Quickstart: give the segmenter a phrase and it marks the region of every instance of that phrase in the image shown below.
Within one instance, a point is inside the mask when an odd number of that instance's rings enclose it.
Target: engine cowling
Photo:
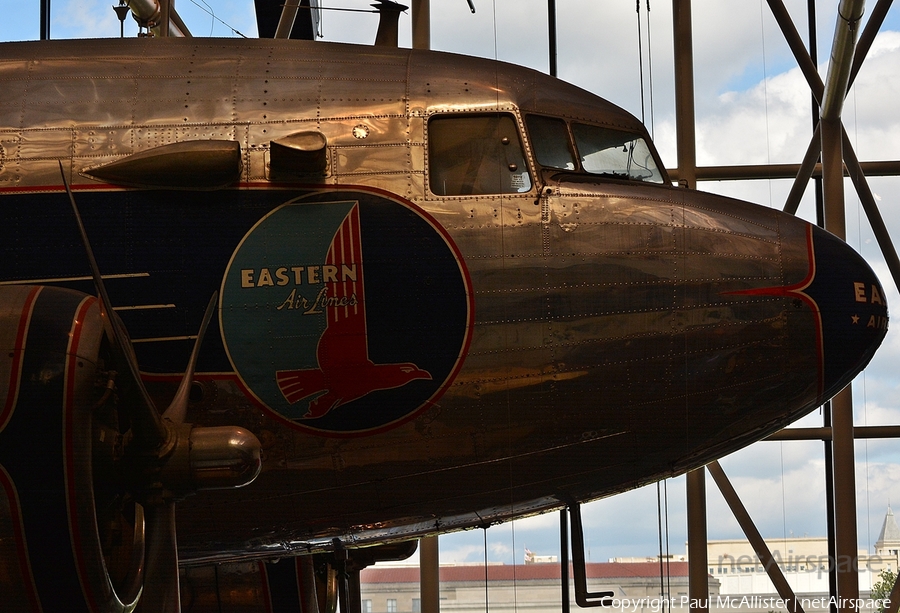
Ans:
[[[54,287],[25,285],[0,287],[0,417],[0,561],[16,561],[0,572],[4,611],[16,612],[65,611],[76,613],[125,612],[133,610],[141,593],[144,528],[142,508],[129,498],[110,475],[109,462],[121,447],[121,433],[124,429],[109,393],[112,374],[105,370],[104,324],[97,299],[76,291]]]

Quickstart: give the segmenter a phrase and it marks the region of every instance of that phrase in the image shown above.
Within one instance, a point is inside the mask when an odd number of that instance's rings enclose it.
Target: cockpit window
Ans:
[[[657,167],[647,143],[638,135],[623,131],[592,125],[573,123],[572,128],[582,167],[588,173],[662,183],[663,179]]]
[[[428,124],[429,179],[431,192],[440,195],[461,195],[523,193],[531,190],[532,183],[525,159],[516,123],[511,116],[502,114],[471,116],[447,116],[433,117]]]
[[[570,142],[566,122],[561,119],[535,115],[526,115],[526,122],[528,131],[537,162],[544,167],[572,170],[576,170],[576,161],[570,146]]]

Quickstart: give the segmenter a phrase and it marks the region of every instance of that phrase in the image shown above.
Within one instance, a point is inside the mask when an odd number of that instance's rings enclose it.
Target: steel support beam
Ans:
[[[857,48],[856,39],[864,7],[863,0],[841,0],[827,78],[823,84],[812,56],[808,53],[781,0],[767,0],[778,23],[809,85],[817,112],[821,107],[822,119],[801,165],[778,165],[696,168],[692,63],[690,0],[673,0],[673,23],[675,52],[677,168],[670,176],[690,187],[695,187],[698,179],[796,178],[785,209],[795,213],[808,179],[821,174],[824,192],[823,211],[819,218],[827,229],[843,239],[846,233],[844,187],[845,173],[852,178],[896,282],[900,287],[900,263],[863,174],[900,175],[900,162],[858,163],[843,128],[840,117],[849,84],[854,79],[892,1],[879,0]],[[769,440],[818,439],[827,441],[834,456],[833,478],[826,474],[837,502],[828,510],[829,522],[834,521],[834,533],[829,530],[837,581],[832,590],[842,613],[855,612],[854,604],[859,598],[856,519],[854,437],[900,437],[900,425],[854,429],[851,390],[849,385],[830,402],[834,418],[822,428],[783,431],[772,436]],[[688,530],[692,611],[703,611],[702,604],[708,602],[707,583],[705,505],[703,471],[688,473]],[[821,164],[816,163],[821,150]]]
[[[190,37],[190,33],[170,1],[162,0],[125,0],[131,9],[135,19],[141,27],[148,27],[156,36],[185,37]],[[163,13],[169,16],[164,21]]]
[[[675,70],[675,96],[676,132],[679,184],[696,189],[697,176],[692,36],[691,0],[673,0],[673,35]],[[687,473],[687,495],[689,576],[690,613],[707,613],[709,609],[705,483],[705,472],[702,468]]]
[[[160,10],[160,21],[158,25],[158,37],[169,37],[170,33],[170,17],[172,6],[174,0],[159,0]]]
[[[859,597],[858,570],[858,557],[854,451],[851,388],[849,385],[832,399],[833,419],[833,439],[835,504],[835,561],[837,570],[838,612],[856,613],[857,609],[855,605]]]
[[[50,40],[50,28],[51,0],[40,0],[40,32],[39,36],[40,40]]]
[[[784,37],[809,85],[813,96],[822,105],[825,88],[816,68],[817,58],[812,54],[808,53],[800,36],[796,29],[786,8],[781,0],[767,0],[773,15],[782,32]],[[892,3],[892,0],[879,0],[871,14],[856,46],[855,52],[851,53],[852,63],[849,69],[849,78],[844,90],[844,96],[848,87],[854,80],[883,22]],[[857,9],[861,18],[863,2],[859,2],[859,7],[853,7],[848,10],[848,14]],[[814,49],[814,41],[811,41],[811,49]]]
[[[807,23],[808,27],[809,55],[811,63],[814,67],[818,65],[817,20],[816,13],[816,0],[807,0]],[[820,144],[820,111],[819,100],[814,93],[810,90],[810,103],[811,121],[815,134],[810,144]],[[821,176],[813,179],[814,187],[816,222],[820,227],[824,225],[824,199]],[[826,472],[830,473],[831,461],[830,444],[825,444],[825,452]],[[828,422],[823,425],[830,426],[830,406],[827,402],[822,418]],[[830,501],[831,493],[829,489],[827,496]],[[821,83],[819,78],[817,82]]]
[[[275,39],[289,39],[296,19],[300,4],[300,0],[285,0],[282,11],[274,36]]]
[[[440,609],[439,586],[439,540],[437,536],[431,536],[420,539],[419,545],[420,583],[421,613],[439,613]]]
[[[351,600],[351,592],[349,584],[351,572],[348,569],[348,562],[349,558],[347,552],[339,538],[333,538],[334,554],[334,567],[337,577],[337,585],[338,607],[342,613],[353,613],[354,609]],[[360,608],[359,604],[356,609]]]
[[[362,613],[361,584],[360,570],[355,568],[348,571],[348,603],[346,609],[341,608],[341,612],[345,611],[348,613]]]
[[[192,37],[191,33],[174,7],[171,7],[170,14],[169,35],[172,36],[174,31],[176,36],[188,38]]]
[[[786,8],[781,0],[767,0],[773,15],[800,68],[806,79],[811,91],[817,102],[821,103],[824,89],[824,85],[815,64],[812,60]]]
[[[689,589],[690,613],[709,613],[708,564],[706,498],[705,489],[705,469],[701,468],[686,473],[687,507],[688,556],[689,568]]]
[[[809,181],[814,175],[821,152],[821,136],[820,127],[817,121],[812,139],[811,139],[803,161],[797,171],[793,185],[783,208],[784,212],[795,215],[799,206],[801,200]]]
[[[846,232],[844,205],[844,181],[842,147],[842,127],[839,119],[827,119],[823,118],[820,123],[821,128],[822,158],[822,172],[824,192],[825,218],[825,228],[840,238],[845,240]]]
[[[860,21],[864,12],[865,0],[842,0],[839,5],[836,25],[828,71],[826,76],[824,98],[821,105],[822,109],[822,119],[826,121],[833,120],[840,120],[841,113],[849,84]]]
[[[825,486],[826,518],[826,526],[828,557],[829,560],[836,560],[837,556],[836,548],[835,515],[834,460],[833,447],[830,440],[823,443],[824,476]],[[838,591],[836,564],[829,564],[828,572],[829,586],[829,594],[837,597]],[[823,420],[823,425],[830,430],[832,426],[832,404],[830,400],[822,406]],[[837,605],[836,598],[829,598],[829,613],[837,613]],[[820,218],[824,219],[824,207],[822,209]]]
[[[850,76],[859,20],[864,10],[864,2],[860,0],[843,0],[839,6],[829,66],[822,103],[821,122],[825,223],[825,228],[844,240],[846,236],[843,181],[843,130],[840,118]],[[856,613],[859,594],[858,577],[854,440],[852,389],[848,384],[832,401],[832,445],[834,461],[835,521],[835,560],[837,572],[838,612]]]
[[[754,180],[752,179],[794,179],[803,171],[804,164],[783,163],[785,164],[733,165],[725,166],[700,166],[694,169],[696,181]],[[860,162],[859,167],[866,176],[900,176],[900,160],[890,161],[878,161]],[[815,178],[821,177],[822,173],[821,163],[815,163],[810,177]],[[679,169],[666,169],[669,176],[674,182],[681,178]],[[813,154],[817,159],[820,149],[820,140],[818,136],[809,147],[815,150]],[[845,176],[852,178],[852,170],[848,167],[845,171]]]
[[[693,66],[691,0],[673,0],[673,33],[675,68],[675,87],[676,131],[678,166],[678,181],[690,188],[696,188],[696,145]]]
[[[576,603],[580,608],[597,607],[606,607],[611,606],[611,600],[615,595],[614,591],[589,592],[587,585],[587,579],[583,525],[581,517],[580,502],[571,502],[568,507],[571,524],[571,537],[573,568],[574,589]]]
[[[412,48],[426,50],[430,49],[430,0],[412,0],[411,5],[412,39]]]
[[[571,609],[571,604],[569,582],[569,544],[568,525],[567,508],[562,508],[559,513],[560,523],[560,560],[561,582],[561,613],[570,613]]]
[[[795,594],[786,579],[772,554],[717,460],[706,466],[724,498],[767,573],[781,599],[785,601],[785,608],[792,613],[805,613]]]
[[[777,432],[762,440],[773,441],[823,440],[828,441],[832,440],[832,427],[826,427],[792,428],[788,427]],[[890,426],[854,426],[854,438],[859,439],[892,438],[900,438],[900,425]]]
[[[865,178],[863,166],[857,159],[846,131],[842,131],[842,147],[845,163],[868,220],[896,285],[900,289],[900,260],[879,210],[877,204]]]
[[[554,77],[558,76],[557,57],[557,43],[556,4],[555,0],[548,0],[548,36],[549,58],[549,74]]]

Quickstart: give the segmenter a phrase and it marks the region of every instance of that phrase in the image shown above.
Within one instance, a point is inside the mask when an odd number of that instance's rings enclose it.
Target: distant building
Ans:
[[[498,612],[559,613],[561,602],[560,565],[551,563],[531,563],[524,565],[487,565],[487,575],[484,566],[441,566],[440,571],[440,597],[442,613],[484,613],[486,598],[489,611]],[[619,606],[613,609],[639,613],[660,613],[660,598],[687,599],[688,567],[684,562],[669,563],[661,582],[659,561],[634,563],[587,563],[586,570],[589,592],[612,591]],[[361,572],[363,613],[421,613],[418,567],[370,567]],[[710,581],[710,592],[715,597],[718,593],[718,581]],[[570,584],[571,609],[576,610],[574,592]]]
[[[525,564],[544,563],[558,563],[558,557],[553,555],[538,555],[526,548],[525,547],[524,562]]]
[[[875,544],[875,554],[887,558],[892,556],[896,560],[900,552],[900,528],[897,524],[890,506],[888,506],[887,513],[884,520],[878,539]]]
[[[827,594],[829,590],[829,559],[827,538],[821,537],[793,537],[767,540],[767,545],[792,589],[799,595]],[[744,539],[729,540],[712,540],[708,542],[707,557],[710,574],[720,580],[722,594],[732,595],[761,594],[775,594],[775,589],[749,542]],[[880,534],[875,546],[875,554],[870,554],[864,550],[858,550],[858,567],[860,596],[867,596],[883,569],[897,571],[900,548],[900,530],[889,506]]]
[[[441,613],[559,613],[561,604],[560,564],[537,562],[541,557],[526,550],[525,564],[476,566],[441,566],[440,571]],[[586,570],[589,592],[611,591],[615,594],[612,611],[619,613],[687,613],[690,606],[688,595],[688,563],[686,555],[672,557],[661,571],[658,558],[615,558],[607,563],[587,563]],[[713,540],[708,541],[709,599],[706,604],[711,611],[733,610],[737,613],[788,613],[751,546],[745,539]],[[827,613],[829,609],[827,539],[818,537],[769,539],[766,544],[807,613]],[[418,567],[372,567],[361,572],[363,613],[421,613]],[[865,600],[883,569],[897,570],[900,553],[900,529],[889,506],[873,554],[859,551],[859,579],[860,597]],[[570,567],[570,599],[573,612],[576,608]],[[876,607],[870,602],[860,610],[871,612]]]

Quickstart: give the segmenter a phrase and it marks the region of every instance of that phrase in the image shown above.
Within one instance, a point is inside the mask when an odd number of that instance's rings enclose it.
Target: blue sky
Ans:
[[[743,91],[751,88],[767,77],[783,73],[795,65],[793,57],[767,7],[762,4],[756,8],[758,14],[755,22],[747,24],[747,31],[753,31],[758,41],[758,50],[759,56],[754,62],[748,62],[742,72],[733,76],[725,85],[720,93],[727,91]],[[818,60],[824,65],[828,58],[835,25],[835,16],[832,9],[825,3],[819,2],[821,6],[817,8],[817,24]],[[882,26],[883,30],[900,31],[900,12],[895,10],[888,13]],[[808,30],[806,12],[806,10],[793,12],[797,28],[802,37],[806,38]],[[874,2],[870,2],[864,20],[866,20]]]
[[[693,0],[696,104],[699,164],[799,162],[810,138],[809,94],[764,1]],[[638,49],[642,48],[646,118],[666,166],[675,167],[671,2],[653,2],[648,26],[642,9],[642,40],[639,46],[634,0],[568,0],[558,3],[560,77],[615,102],[640,117],[642,109]],[[726,458],[721,462],[765,536],[822,535],[825,528],[820,443],[761,443]],[[547,71],[546,3],[542,0],[474,0],[477,12],[471,15],[465,0],[432,0],[432,44],[435,49],[500,59]],[[861,160],[900,159],[900,122],[895,105],[900,96],[900,9],[893,8],[845,106],[844,121]],[[589,556],[595,562],[618,556],[652,556],[657,554],[657,488],[653,486],[587,505],[584,510]],[[860,548],[870,548],[880,529],[888,499],[900,506],[900,447],[893,441],[857,442],[858,525]],[[900,424],[900,385],[895,372],[900,357],[900,332],[893,329],[870,367],[854,384],[856,424]],[[541,555],[559,552],[557,514],[551,514],[489,529],[487,557],[492,561],[521,562],[524,546]],[[120,25],[111,7],[113,0],[52,0],[51,37],[118,37]],[[208,5],[222,21],[249,37],[257,33],[251,0],[177,0],[177,9],[195,36],[235,36],[234,32],[199,7]],[[852,188],[847,189],[848,241],[871,261],[888,291],[888,303],[900,304],[900,295],[892,283]],[[326,40],[368,44],[373,40],[378,18],[370,13],[345,13],[326,12],[321,27]],[[0,0],[0,41],[37,39],[38,35],[38,1]],[[781,206],[792,182],[704,183],[699,187],[771,206]],[[667,482],[670,551],[676,555],[685,552],[684,478]],[[442,562],[475,562],[484,559],[483,534],[477,530],[442,538]],[[870,179],[890,231],[900,240],[900,178]],[[711,481],[707,482],[710,538],[736,538],[740,533]],[[819,59],[827,58],[833,34],[836,2],[819,2]],[[786,1],[801,33],[806,31],[805,0]],[[324,6],[369,9],[371,0],[323,0]],[[409,46],[409,15],[400,20],[401,46]],[[811,218],[812,204],[807,195],[799,215]],[[803,420],[803,425],[820,425],[821,417],[815,413]],[[137,26],[128,18],[125,35],[134,35]],[[648,100],[652,87],[654,104],[651,117]]]

